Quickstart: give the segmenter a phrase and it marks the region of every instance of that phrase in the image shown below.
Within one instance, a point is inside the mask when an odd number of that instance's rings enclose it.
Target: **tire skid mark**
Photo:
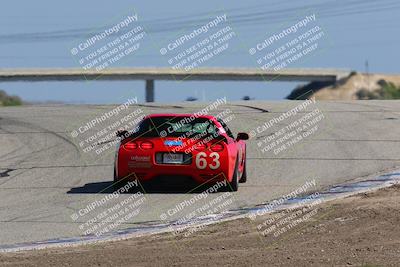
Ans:
[[[239,104],[234,105],[233,106],[245,107],[247,108],[256,110],[261,112],[262,113],[269,113],[270,111],[266,109],[258,107],[247,105]]]
[[[30,170],[24,170],[19,173],[15,175],[10,176],[9,178],[4,181],[3,180],[1,184],[0,182],[0,186],[1,186],[5,184],[11,180],[29,171]],[[15,170],[17,170],[16,168]]]
[[[10,176],[9,173],[10,172],[14,171],[15,169],[8,168],[4,171],[0,172],[0,178],[8,177]]]
[[[25,121],[21,121],[10,118],[5,118],[7,119],[2,119],[6,120],[9,124],[18,126],[32,130],[38,130],[38,131],[43,133],[47,133],[56,137],[57,138],[61,139],[70,145],[74,147],[76,153],[80,155],[80,150],[78,146],[73,142],[69,139],[58,132],[54,131],[51,131],[38,125],[30,123]],[[11,131],[5,130],[4,128],[0,128],[7,133],[13,134],[13,132]]]
[[[18,155],[12,156],[7,158],[3,158],[3,157],[12,153],[13,153],[17,152],[20,148],[17,149],[9,153],[5,154],[0,157],[1,160],[6,161],[4,160],[9,160],[16,159],[22,157],[26,158],[35,154],[50,150],[51,149],[58,146],[57,143],[56,145],[40,149]]]
[[[18,138],[21,143],[25,146],[31,151],[22,155],[17,155],[8,159],[15,159],[15,162],[12,163],[12,166],[8,166],[4,168],[0,167],[2,169],[26,170],[18,174],[11,176],[0,184],[1,186],[10,181],[21,174],[25,173],[30,170],[34,169],[34,167],[27,168],[15,167],[16,166],[20,166],[27,162],[28,160],[32,160],[33,157],[39,157],[38,161],[41,161],[40,156],[42,152],[46,153],[51,148],[60,145],[58,144],[50,147],[43,145],[41,147],[37,147],[37,145],[29,139],[28,141],[24,138]],[[80,150],[77,145],[67,138],[56,132],[51,131],[38,125],[32,123],[11,118],[5,118],[1,118],[2,125],[0,125],[0,129],[4,132],[12,134],[18,136],[18,134],[4,128],[5,125],[13,125],[19,127],[28,129],[28,131],[38,131],[45,132],[56,138],[61,139],[64,144],[68,145],[73,147],[73,151],[78,159],[81,159],[82,155]],[[3,161],[7,159],[2,158]]]

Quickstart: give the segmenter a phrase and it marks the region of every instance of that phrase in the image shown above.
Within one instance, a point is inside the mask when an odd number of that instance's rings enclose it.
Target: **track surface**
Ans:
[[[78,227],[88,220],[84,216],[75,221],[70,216],[96,200],[105,196],[104,192],[111,184],[113,172],[114,149],[109,150],[96,157],[93,153],[84,153],[70,133],[72,129],[115,107],[111,106],[63,105],[65,106],[31,106],[0,109],[0,245],[34,241],[63,237],[81,236],[82,232]],[[318,107],[326,117],[318,124],[317,132],[277,155],[272,152],[262,153],[256,144],[266,136],[279,130],[290,123],[292,119],[285,120],[252,139],[248,141],[248,182],[240,185],[239,192],[233,194],[233,201],[229,208],[243,207],[262,203],[279,197],[292,191],[314,178],[317,183],[317,190],[331,185],[365,176],[400,165],[400,101],[358,101],[356,102],[318,102],[312,107]],[[234,132],[251,130],[301,103],[301,101],[263,102],[248,101],[229,103],[210,113],[218,113],[228,108],[234,113],[235,118],[228,123]],[[191,188],[166,187],[149,191],[138,215],[126,223],[120,224],[119,229],[133,226],[138,223],[159,221],[161,214],[172,208],[177,204],[194,197],[196,193],[186,194]],[[204,103],[179,103],[175,105],[162,106],[155,104],[151,106],[140,106],[145,114],[166,112],[183,113],[196,112],[208,104]],[[131,194],[122,194],[94,212],[97,213],[131,196]],[[192,206],[168,218],[178,219],[187,215],[191,209],[201,206],[205,202],[199,201]],[[209,197],[214,199],[223,193],[216,193]],[[132,106],[132,111],[139,106]]]

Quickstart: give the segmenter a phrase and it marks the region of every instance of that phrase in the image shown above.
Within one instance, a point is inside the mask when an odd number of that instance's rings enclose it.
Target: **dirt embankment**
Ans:
[[[368,93],[374,94],[381,89],[384,84],[392,84],[395,86],[400,87],[400,75],[369,74],[361,73],[352,73],[351,75],[340,80],[333,84],[330,82],[314,82],[295,88],[287,98],[290,99],[305,99],[313,96],[318,100],[349,100],[368,99]],[[366,95],[366,97],[362,96]]]
[[[246,219],[209,226],[202,230],[187,237],[164,234],[117,242],[63,249],[55,249],[5,254],[0,254],[0,265],[9,266],[164,266],[213,266],[217,265],[256,266],[400,266],[400,185],[389,188],[327,203],[314,207],[315,213],[306,220],[277,235],[260,233],[258,226],[275,216],[279,216],[283,213],[258,217],[254,221]]]

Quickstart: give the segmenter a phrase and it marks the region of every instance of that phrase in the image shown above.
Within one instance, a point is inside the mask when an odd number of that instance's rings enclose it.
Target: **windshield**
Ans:
[[[134,135],[138,136],[151,137],[178,137],[182,136],[186,137],[199,136],[207,136],[211,135],[218,136],[218,130],[214,123],[208,119],[204,118],[184,117],[179,117],[167,116],[165,117],[159,117],[149,118],[142,121]]]

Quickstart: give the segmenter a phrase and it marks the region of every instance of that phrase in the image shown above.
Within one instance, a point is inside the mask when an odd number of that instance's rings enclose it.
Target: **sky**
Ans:
[[[262,68],[257,60],[267,52],[272,51],[316,27],[323,33],[317,41],[316,49],[287,66],[289,68],[333,68],[365,72],[367,60],[370,72],[383,73],[399,73],[399,58],[398,45],[400,41],[400,2],[396,0],[371,1],[367,0],[280,1],[276,0],[258,1],[218,1],[214,0],[192,1],[126,1],[78,0],[60,1],[41,0],[35,1],[14,0],[5,2],[0,10],[0,68],[81,68],[80,59],[113,40],[120,37],[135,27],[141,27],[145,34],[138,49],[114,63],[111,67],[172,67],[168,60],[203,40],[224,29],[229,29],[232,38],[223,43],[225,49],[196,67]],[[1,83],[0,88],[11,94],[19,95],[25,100],[34,102],[49,101],[100,104],[120,103],[136,95],[140,102],[144,102],[144,81],[86,81],[81,82],[27,82]],[[179,102],[191,96],[206,101],[225,96],[230,100],[238,100],[246,95],[256,99],[280,100],[285,98],[297,84],[292,82],[219,82],[155,81],[156,102]],[[119,31],[99,41],[94,45],[76,55],[71,54],[71,49],[78,46],[96,34],[104,32],[135,13],[138,19]],[[249,51],[265,40],[295,25],[314,14],[315,20],[293,32],[253,55]],[[225,14],[226,20],[199,34],[165,55],[159,51],[175,41],[181,36],[189,34]]]

